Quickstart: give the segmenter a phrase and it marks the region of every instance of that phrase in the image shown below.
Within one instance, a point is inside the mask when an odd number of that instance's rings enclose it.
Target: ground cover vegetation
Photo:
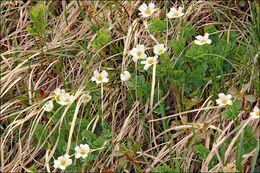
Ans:
[[[177,1],[89,1],[83,0],[67,1],[33,1],[1,1],[1,44],[0,95],[1,99],[0,126],[1,144],[0,142],[1,172],[59,172],[64,170],[70,172],[241,172],[259,172],[259,95],[260,90],[259,79],[259,2],[255,0],[241,1],[236,0],[198,1],[181,0]]]

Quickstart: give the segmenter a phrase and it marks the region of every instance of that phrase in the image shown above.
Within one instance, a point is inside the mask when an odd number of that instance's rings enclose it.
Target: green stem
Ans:
[[[104,112],[103,108],[104,110],[103,105],[103,83],[101,83],[101,107],[102,117],[101,115],[102,121],[102,125],[104,120],[103,115],[103,110]]]
[[[221,108],[219,108],[219,117],[220,121],[219,119],[220,123],[220,129],[224,128],[222,126],[222,117]]]
[[[137,102],[137,62],[135,62],[135,71],[136,75],[135,86],[135,90],[136,100]]]

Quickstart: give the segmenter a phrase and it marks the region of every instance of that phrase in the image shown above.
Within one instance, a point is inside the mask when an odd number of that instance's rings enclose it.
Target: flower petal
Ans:
[[[141,64],[147,64],[147,61],[141,61]]]
[[[129,53],[131,54],[129,55],[136,56],[137,54],[138,49],[137,48],[133,48]]]
[[[208,40],[209,36],[209,33],[205,33],[204,38],[206,40]]]
[[[144,52],[145,50],[145,46],[144,45],[138,44],[136,47],[137,51],[139,51]]]
[[[102,82],[108,82],[110,80],[107,78],[103,78]]]
[[[144,70],[147,70],[151,65],[152,64],[147,64],[144,66]]]
[[[173,12],[171,10],[170,12],[166,14],[168,18],[172,19],[173,17]]]
[[[135,56],[133,58],[134,63],[135,62],[137,62],[139,58]]]
[[[154,3],[149,3],[149,8],[150,10],[154,9],[155,5]]]
[[[203,36],[199,35],[195,37],[197,40],[202,40],[203,38]]]
[[[203,45],[203,43],[199,42],[201,41],[195,40],[194,43],[198,45]]]
[[[99,75],[99,71],[97,70],[94,71],[94,76],[98,76]]]
[[[220,99],[225,97],[225,94],[223,93],[219,93],[218,95]]]
[[[253,110],[255,112],[259,112],[259,109],[256,105]]]
[[[65,170],[67,168],[65,166],[61,166],[60,164],[59,168],[62,170]]]
[[[228,94],[226,97],[229,99],[233,98],[232,97],[232,95]]]
[[[170,8],[170,11],[173,13],[177,12],[177,9],[175,7],[171,7],[173,8]]]
[[[183,7],[178,7],[178,12],[181,13],[183,9]]]
[[[146,59],[147,55],[145,53],[139,58],[143,59]]]
[[[148,8],[146,4],[144,3],[137,9],[142,12],[143,11],[144,11]]]
[[[108,74],[104,69],[101,73],[101,76],[105,78],[106,76],[107,78]]]

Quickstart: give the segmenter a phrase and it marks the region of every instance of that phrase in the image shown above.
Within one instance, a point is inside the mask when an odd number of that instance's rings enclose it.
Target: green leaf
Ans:
[[[185,39],[185,38],[189,39],[195,34],[195,30],[193,26],[188,22],[182,22],[179,30],[179,37]]]
[[[153,34],[155,32],[164,32],[165,30],[165,23],[162,21],[158,19],[155,19],[148,22],[148,29],[151,34]]]
[[[200,145],[195,145],[194,148],[194,152],[197,154],[199,154],[199,158],[202,160],[205,160],[210,152],[210,150],[202,145],[203,144],[198,144]]]
[[[110,33],[108,29],[104,28],[97,32],[98,39],[100,42],[101,43],[104,45],[108,43],[109,42],[110,34],[109,36]]]
[[[179,70],[171,70],[169,73],[169,80],[171,81],[178,80],[184,78],[185,73],[183,72],[185,71]]]
[[[155,170],[151,172],[155,173],[163,173],[176,172],[167,165],[163,165],[161,166],[157,166],[157,167],[153,169]]]
[[[252,129],[250,126],[246,126],[244,130],[244,134],[243,147],[243,152],[244,150],[243,154],[247,154],[251,152],[256,148],[257,144],[257,139],[254,137]],[[240,135],[236,141],[236,144],[239,148],[240,137]]]
[[[224,117],[228,120],[234,119],[236,116],[231,109],[229,109],[224,112],[223,113]]]
[[[207,68],[208,70],[208,65],[204,63],[205,64],[201,64],[195,67],[197,68],[195,69],[196,73],[202,74],[205,75]]]
[[[99,50],[102,46],[100,42],[98,42],[100,41],[96,39],[96,40],[91,41],[91,45],[94,49]]]
[[[27,25],[26,29],[28,33],[32,34],[36,34],[36,31],[29,25]]]
[[[252,95],[246,95],[245,98],[246,100],[252,103],[256,101],[256,96]]]
[[[209,33],[209,34],[217,31],[216,27],[213,25],[209,25],[205,27],[204,28],[204,33]]]
[[[83,130],[81,133],[81,134],[85,139],[88,144],[92,144],[96,139],[96,135],[94,134],[89,130]]]
[[[104,137],[100,136],[97,138],[98,139],[93,142],[93,146],[96,148],[101,148],[104,144],[104,143],[106,140]]]
[[[233,106],[234,104],[236,111],[237,109],[237,113],[241,108],[241,101],[239,100],[237,100],[233,102]]]
[[[173,51],[175,55],[179,56],[181,52],[182,52],[185,47],[186,43],[186,40],[184,39],[181,39],[177,40],[173,40],[169,42],[168,47],[173,48]]]
[[[27,169],[33,172],[37,173],[37,169],[34,167],[32,166]]]
[[[140,150],[140,143],[139,142],[135,142],[132,146],[132,149],[134,153],[135,153]]]

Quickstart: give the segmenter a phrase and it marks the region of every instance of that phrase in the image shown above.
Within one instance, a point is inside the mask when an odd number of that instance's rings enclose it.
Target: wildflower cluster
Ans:
[[[57,168],[62,169],[60,170],[65,170],[67,166],[68,166],[72,164],[72,160],[68,154],[66,154],[64,155],[57,158],[59,159],[55,160],[54,161],[54,167]],[[77,159],[81,157],[84,159],[85,159],[90,151],[89,145],[87,144],[80,144],[80,146],[76,146],[75,149],[76,155],[75,153],[75,158]]]
[[[219,98],[216,101],[216,102],[220,107],[228,105],[232,105],[233,103],[231,99],[232,97],[233,96],[229,94],[227,95],[223,94],[225,93],[220,93],[218,94]],[[250,113],[250,116],[253,118],[251,119],[256,119],[260,118],[260,112],[258,107],[256,105],[253,110],[254,111]]]
[[[139,63],[144,65],[143,69],[148,70],[153,64],[154,66],[159,62],[158,60],[159,56],[163,55],[167,50],[167,45],[159,43],[153,46],[153,50],[154,56],[148,56],[145,51],[146,51],[145,45],[141,44],[137,44],[136,47],[132,48],[129,53],[132,57],[132,60],[137,64],[139,59],[141,62]],[[73,100],[74,100],[74,96],[69,93],[66,93],[64,89],[58,88],[54,90],[56,102],[60,105],[67,105],[72,104]],[[101,84],[101,98],[103,94],[103,83],[109,82],[109,78],[108,74],[106,70],[101,71],[95,70],[91,79],[91,80],[97,84]],[[65,155],[58,157],[58,159],[54,161],[54,167],[63,170],[68,166],[72,164],[72,160],[71,160],[69,155],[65,153]],[[145,18],[151,16],[156,11],[154,2],[147,5],[144,3],[139,7],[140,15]],[[75,147],[75,158],[77,159],[81,157],[85,159],[91,151],[88,144],[81,144]],[[223,93],[218,93],[219,98],[215,101],[221,107],[229,105],[231,106],[233,105],[232,96],[231,94],[226,95]],[[182,7],[177,7],[179,8],[172,7],[166,15],[169,19],[174,19],[179,18],[185,15]],[[196,36],[194,42],[197,45],[211,44],[212,40],[209,37],[209,33],[205,32],[204,36],[200,35]],[[125,70],[120,75],[120,79],[125,82],[131,78],[131,74]],[[54,106],[52,101],[48,101],[43,107],[44,111],[51,112]],[[260,117],[259,108],[256,106],[250,114],[253,119],[256,119]],[[88,92],[87,94],[83,94],[82,103],[87,103],[91,100],[91,96]],[[103,111],[103,104],[102,109]],[[153,101],[150,102],[153,103]]]
[[[54,90],[55,98],[56,102],[61,105],[68,105],[72,103],[73,101],[74,96],[69,94],[70,93],[66,93],[64,89],[57,88]],[[43,107],[44,110],[48,112],[51,112],[53,110],[54,106],[53,101],[48,101]],[[92,97],[91,96],[89,93],[87,94],[83,94],[83,96],[82,103],[86,103],[90,101]]]

